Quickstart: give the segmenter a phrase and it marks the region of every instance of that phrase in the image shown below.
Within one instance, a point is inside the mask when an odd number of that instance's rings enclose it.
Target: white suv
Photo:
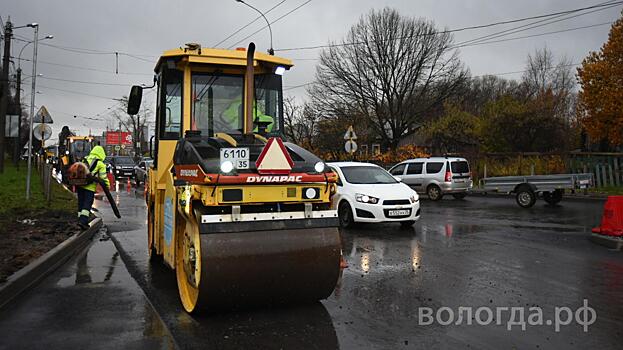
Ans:
[[[429,158],[419,158],[407,160],[396,165],[389,170],[391,174],[401,179],[404,183],[408,185],[419,193],[426,193],[430,199],[435,201],[442,199],[444,194],[451,194],[457,199],[463,199],[471,189],[473,185],[469,164],[465,158],[445,157],[431,157]]]
[[[333,207],[337,209],[341,227],[350,227],[356,222],[376,223],[381,222],[398,222],[404,227],[412,226],[420,217],[420,206],[418,194],[408,186],[402,183],[382,168],[374,164],[354,162],[336,162],[327,164],[339,175],[337,191],[333,198]]]

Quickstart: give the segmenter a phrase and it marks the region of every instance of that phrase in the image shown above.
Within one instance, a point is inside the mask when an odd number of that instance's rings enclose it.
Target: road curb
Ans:
[[[90,228],[70,237],[37,259],[8,277],[7,281],[0,287],[0,309],[9,303],[22,293],[33,287],[45,277],[55,270],[72,257],[75,252],[87,245],[95,234],[103,225],[102,218],[98,217],[90,222]]]

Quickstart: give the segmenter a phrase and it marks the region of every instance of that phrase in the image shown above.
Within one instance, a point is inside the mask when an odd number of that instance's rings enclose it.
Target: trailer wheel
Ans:
[[[516,200],[517,204],[523,208],[528,208],[532,207],[535,203],[537,198],[536,199],[536,194],[530,187],[526,186],[521,186],[516,192]]]
[[[547,203],[551,205],[555,205],[561,201],[563,196],[563,190],[558,189],[552,192],[544,192],[543,194],[543,198]]]

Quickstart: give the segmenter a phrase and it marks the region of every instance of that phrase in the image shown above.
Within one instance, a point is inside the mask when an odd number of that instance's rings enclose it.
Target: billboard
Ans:
[[[5,123],[5,137],[11,138],[15,138],[18,137],[19,129],[19,116],[17,115],[6,115]]]
[[[109,145],[121,145],[132,146],[133,144],[133,140],[132,133],[130,132],[123,132],[109,131],[107,132],[106,133],[106,144]]]

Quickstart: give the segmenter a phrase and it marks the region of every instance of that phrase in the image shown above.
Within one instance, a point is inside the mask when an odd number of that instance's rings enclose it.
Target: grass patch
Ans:
[[[623,186],[606,186],[608,187],[593,188],[589,188],[589,192],[593,193],[609,195],[623,195]]]
[[[66,190],[54,180],[52,180],[52,198],[49,204],[45,199],[42,183],[37,169],[33,166],[31,182],[31,198],[27,202],[25,197],[26,189],[27,166],[26,162],[21,162],[18,169],[10,162],[5,162],[4,174],[0,174],[0,216],[10,216],[11,213],[19,213],[24,214],[30,211],[38,212],[37,211],[50,209],[71,212],[77,211],[77,201],[74,195]]]

